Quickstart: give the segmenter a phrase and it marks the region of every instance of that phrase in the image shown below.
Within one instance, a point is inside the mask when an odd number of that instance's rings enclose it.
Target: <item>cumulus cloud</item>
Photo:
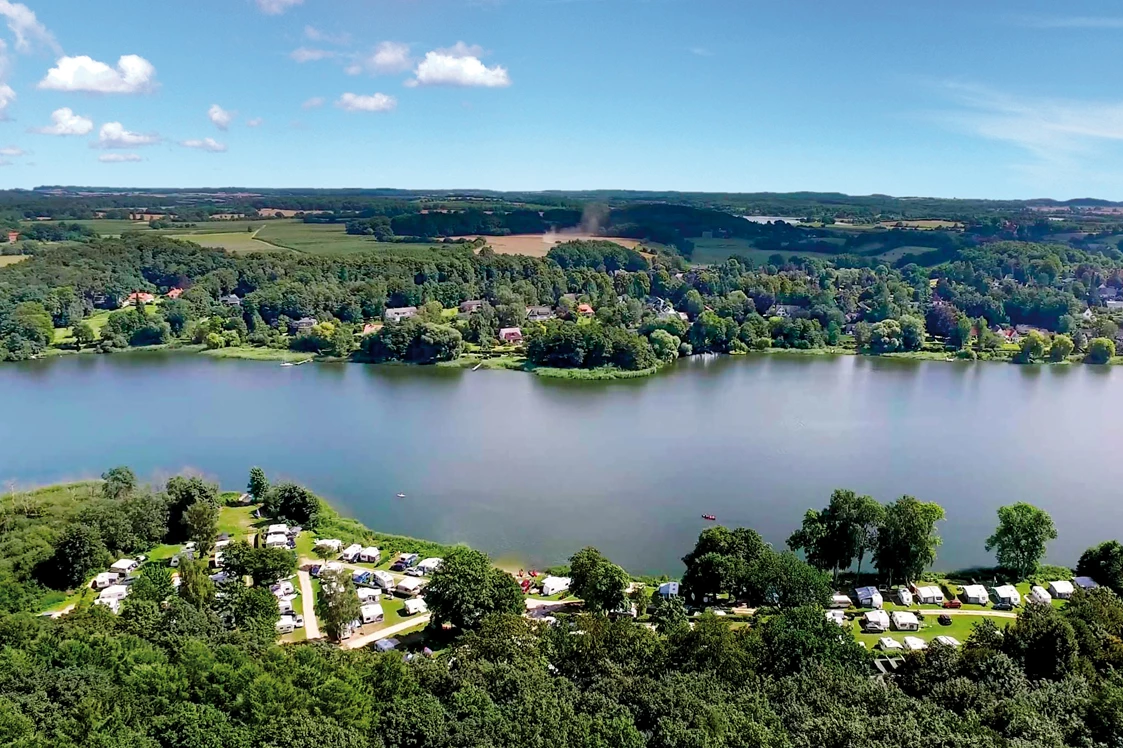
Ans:
[[[120,57],[115,68],[84,55],[71,57],[67,56],[61,57],[37,86],[42,89],[72,92],[76,91],[107,94],[135,94],[150,91],[156,86],[154,65],[138,55],[125,55]]]
[[[9,119],[7,112],[7,108],[16,97],[15,91],[7,84],[0,83],[0,121],[5,121]]]
[[[322,97],[312,97],[302,103],[302,108],[307,110],[322,107],[325,103],[325,99]]]
[[[365,71],[374,74],[388,74],[404,72],[413,66],[413,62],[408,44],[390,41],[382,41],[369,55],[357,56],[344,70],[349,74],[356,75]]]
[[[506,67],[499,66],[487,67],[479,58],[483,51],[477,46],[458,42],[453,47],[435,50],[427,53],[422,61],[417,65],[413,77],[405,83],[409,86],[441,85],[473,87],[508,87],[511,83]]]
[[[341,95],[334,105],[348,112],[382,112],[394,110],[397,103],[395,98],[381,93],[376,93],[372,95],[360,95],[348,92]]]
[[[161,140],[157,134],[145,134],[129,131],[119,122],[109,122],[102,125],[99,132],[98,140],[91,143],[91,147],[117,149],[122,149],[155,144]]]
[[[53,49],[58,50],[58,45],[52,34],[38,20],[34,12],[25,5],[4,0],[0,0],[0,16],[4,17],[16,40],[16,49],[22,52],[30,51],[33,41],[38,41]]]
[[[132,153],[111,153],[98,155],[98,161],[104,163],[125,163],[138,162],[143,160],[140,155]]]
[[[289,56],[296,62],[301,63],[333,58],[337,56],[337,52],[316,48],[311,48],[302,46],[292,51]]]
[[[30,132],[48,135],[63,136],[74,135],[78,136],[85,135],[93,130],[94,125],[91,119],[77,114],[67,107],[63,107],[52,112],[51,117],[52,125],[30,128]]]
[[[181,145],[190,148],[204,150],[210,152],[224,152],[228,149],[226,145],[217,141],[209,137],[201,139],[191,139],[182,141]]]
[[[248,119],[245,124],[249,127],[257,127],[263,124],[264,120],[259,117]]]
[[[302,4],[304,0],[256,0],[256,4],[261,11],[268,15],[277,15],[282,14],[290,8]]]
[[[28,153],[24,149],[14,146],[8,146],[6,147],[0,147],[0,156],[11,157],[16,157],[25,155]]]
[[[213,104],[208,110],[207,115],[209,120],[218,128],[223,131],[227,130],[233,119],[233,113],[224,109],[219,104]]]

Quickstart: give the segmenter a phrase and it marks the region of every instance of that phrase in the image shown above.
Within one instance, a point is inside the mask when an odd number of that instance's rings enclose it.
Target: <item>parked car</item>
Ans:
[[[395,572],[404,572],[408,567],[404,563],[400,562],[396,562],[389,567],[390,571]]]
[[[943,626],[950,626],[952,623],[952,619],[950,615],[945,614],[941,614],[938,618],[938,623]]]
[[[1012,611],[1015,607],[1009,602],[1001,601],[993,604],[993,610],[998,611]]]
[[[420,577],[424,576],[424,572],[419,569],[415,568],[410,568],[405,571],[405,575],[416,577]]]
[[[304,620],[302,615],[298,614],[293,615],[294,623],[295,628],[304,628]]]
[[[310,568],[309,572],[312,577],[317,578],[320,576],[322,569],[322,565],[314,565]]]
[[[958,609],[962,607],[962,602],[956,598],[952,598],[945,601],[942,607],[946,609]]]

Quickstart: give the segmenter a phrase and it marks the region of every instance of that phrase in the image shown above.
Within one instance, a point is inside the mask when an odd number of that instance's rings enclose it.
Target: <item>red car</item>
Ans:
[[[962,607],[961,601],[953,598],[945,601],[942,607],[946,609],[958,609]]]

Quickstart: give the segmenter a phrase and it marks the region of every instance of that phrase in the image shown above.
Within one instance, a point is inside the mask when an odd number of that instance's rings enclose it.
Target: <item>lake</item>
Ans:
[[[290,479],[305,484],[372,528],[448,542],[463,542],[526,566],[560,562],[581,547],[593,544],[636,573],[681,573],[680,559],[691,547],[709,512],[722,524],[751,526],[780,547],[808,508],[824,507],[833,487],[848,487],[887,502],[907,493],[946,507],[937,567],[947,569],[992,562],[983,547],[1000,505],[1024,499],[1052,513],[1061,537],[1050,546],[1050,560],[1071,565],[1087,545],[1123,534],[1123,505],[1111,474],[1123,436],[1123,369],[1085,366],[1052,367],[883,360],[852,356],[768,355],[690,359],[651,379],[613,382],[553,381],[518,372],[333,364],[281,367],[275,363],[211,359],[197,355],[153,352],[109,356],[83,355],[0,366],[0,481],[20,487],[97,475],[110,466],[128,464],[142,477],[158,479],[185,468],[200,471],[231,489],[243,488],[250,465],[261,465],[273,480]]]

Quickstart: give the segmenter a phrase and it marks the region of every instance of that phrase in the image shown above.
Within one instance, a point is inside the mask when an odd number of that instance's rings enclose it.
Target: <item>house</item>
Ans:
[[[372,581],[383,589],[389,591],[394,589],[395,585],[395,579],[390,573],[380,570],[376,570],[372,572]]]
[[[591,316],[594,314],[594,310],[592,306],[588,304],[583,303],[578,305],[576,310],[579,315],[587,316]]]
[[[20,232],[18,231],[9,231],[7,235],[8,241],[10,243],[14,243],[19,240]]]
[[[417,312],[417,308],[413,306],[407,306],[409,307],[387,308],[384,313],[383,317],[386,322],[398,323],[405,319],[411,318],[415,316]]]
[[[499,340],[506,343],[518,344],[523,342],[523,336],[520,328],[502,328],[499,332]]]
[[[356,590],[360,603],[378,602],[381,598],[381,590],[379,590],[367,587],[360,587]]]
[[[680,582],[664,582],[658,587],[657,594],[665,598],[672,597],[677,597],[680,593]]]
[[[845,613],[841,610],[836,609],[825,611],[826,620],[833,622],[842,627],[846,627]]]
[[[275,625],[275,629],[278,634],[285,634],[292,633],[295,629],[295,620],[291,615],[287,615],[281,617]]]
[[[273,533],[267,535],[266,539],[265,546],[271,548],[285,548],[288,544],[288,536],[284,533]]]
[[[109,569],[110,572],[118,574],[120,576],[124,576],[130,573],[139,567],[139,562],[133,559],[120,559],[112,564]]]
[[[1014,606],[1020,605],[1021,597],[1015,587],[1011,585],[1001,585],[992,588],[992,593],[997,602],[1004,602]]]
[[[1095,315],[1090,308],[1086,308],[1080,315],[1085,321],[1089,321],[1093,320]]]
[[[359,560],[363,562],[376,564],[379,563],[381,556],[380,549],[370,546],[362,549],[359,554]]]
[[[1042,587],[1038,585],[1034,585],[1031,589],[1028,599],[1030,602],[1047,605],[1051,604],[1052,596]]]
[[[775,304],[770,311],[772,316],[783,318],[789,318],[793,317],[801,311],[803,308],[797,305],[785,304]]]
[[[409,615],[413,615],[427,612],[428,610],[427,605],[424,599],[425,598],[418,597],[409,599],[404,602],[403,609],[404,614]]]
[[[424,574],[427,575],[431,575],[441,565],[442,559],[438,558],[427,558],[418,563],[416,568]]]
[[[233,307],[236,306],[241,306],[241,299],[235,294],[228,294],[220,297],[219,301],[224,305]]]
[[[893,611],[891,618],[893,629],[900,631],[919,631],[919,621],[914,613],[905,611]]]
[[[541,587],[543,596],[552,596],[569,589],[571,582],[570,578],[564,577],[549,576],[542,580]]]
[[[1084,576],[1078,576],[1073,581],[1074,584],[1084,590],[1089,590],[1097,588],[1100,585],[1090,577]]]
[[[462,302],[459,306],[459,313],[471,314],[477,312],[482,306],[485,303],[484,300],[469,300]]]
[[[928,647],[927,643],[922,638],[911,636],[907,636],[903,638],[904,648],[909,651],[918,651],[927,649]]]
[[[303,317],[294,322],[293,328],[296,334],[305,334],[310,332],[317,323],[317,319],[310,317]]]
[[[360,606],[360,612],[363,624],[381,623],[384,619],[384,612],[382,606],[377,603],[371,603]]]
[[[342,551],[341,558],[344,562],[353,563],[358,559],[363,549],[363,547],[359,544],[355,543],[350,545]]]
[[[868,586],[855,589],[854,591],[859,607],[866,607],[879,609],[883,607],[883,598],[877,588],[872,586]]]
[[[102,590],[117,582],[118,576],[111,572],[103,572],[96,575],[93,585],[94,589]]]
[[[861,627],[863,631],[870,632],[883,632],[889,630],[890,624],[890,618],[888,613],[879,609],[875,609],[864,614],[861,620]]]
[[[843,594],[833,594],[830,607],[844,609],[850,607],[852,604],[851,598]]]
[[[1112,299],[1105,302],[1106,309],[1119,309],[1123,308],[1123,300]]]
[[[170,299],[177,299],[184,293],[184,289],[176,287],[171,289],[167,292],[166,297]]]
[[[924,586],[922,587],[914,587],[913,591],[917,602],[920,604],[934,604],[938,605],[944,603],[945,597],[939,587],[935,586]]]
[[[126,598],[129,593],[129,587],[119,584],[113,584],[99,592],[98,600],[111,600],[120,601]]]
[[[555,314],[552,308],[548,306],[526,306],[526,317],[528,321],[535,322],[543,322],[554,318]]]
[[[155,298],[153,294],[145,292],[134,292],[127,296],[122,305],[127,306],[138,304],[150,304],[154,302]]]
[[[881,637],[878,641],[877,648],[884,651],[893,650],[899,650],[903,649],[901,643],[890,637]]]
[[[1048,590],[1052,597],[1059,599],[1070,599],[1074,591],[1072,582],[1062,580],[1058,580],[1049,583]]]
[[[986,587],[982,585],[967,585],[962,588],[962,593],[961,598],[964,603],[978,605],[986,605],[989,601],[989,596]]]
[[[403,596],[408,597],[416,596],[421,591],[423,584],[422,580],[415,577],[405,577],[396,584],[395,591]]]
[[[365,336],[376,332],[380,329],[380,325],[373,323],[365,323],[360,336]]]
[[[935,637],[934,641],[942,645],[954,648],[957,648],[961,646],[959,640],[953,637],[945,635],[940,635]]]
[[[911,606],[913,603],[913,596],[910,590],[906,588],[899,588],[896,592],[896,598],[898,603],[905,606]]]

